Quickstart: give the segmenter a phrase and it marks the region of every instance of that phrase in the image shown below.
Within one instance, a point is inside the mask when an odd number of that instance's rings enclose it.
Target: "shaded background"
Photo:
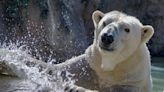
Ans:
[[[35,58],[40,59],[47,62],[53,59],[54,63],[58,63],[77,55],[84,53],[85,49],[92,43],[94,29],[93,24],[91,18],[92,12],[98,9],[105,13],[114,10],[118,10],[127,13],[127,14],[135,16],[140,19],[143,24],[148,24],[153,26],[155,30],[155,34],[148,44],[148,46],[151,52],[152,56],[160,57],[164,57],[164,25],[164,0],[0,0],[0,39],[1,45],[5,44],[8,45],[14,42],[17,46],[24,45],[30,50],[30,54],[32,54]]]

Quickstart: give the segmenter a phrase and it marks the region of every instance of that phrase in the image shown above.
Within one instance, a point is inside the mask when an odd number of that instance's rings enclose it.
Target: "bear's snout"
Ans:
[[[101,40],[104,45],[110,45],[114,40],[113,35],[112,35],[108,33],[103,33],[101,37]]]
[[[101,37],[101,41],[103,45],[107,46],[111,45],[114,41],[114,36],[116,35],[117,27],[115,24],[110,24],[106,26],[102,31]]]

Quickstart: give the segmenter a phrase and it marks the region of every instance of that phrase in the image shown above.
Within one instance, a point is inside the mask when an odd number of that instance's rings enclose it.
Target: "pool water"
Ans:
[[[13,70],[14,70],[14,73],[21,78],[27,78],[31,80],[35,83],[41,84],[40,85],[42,90],[46,90],[49,88],[54,90],[51,92],[63,92],[64,87],[63,84],[73,84],[74,82],[74,80],[71,80],[70,74],[67,75],[67,72],[66,74],[68,77],[68,81],[64,81],[62,80],[60,75],[61,73],[61,71],[57,71],[53,76],[47,76],[50,74],[47,74],[46,68],[43,67],[43,69],[38,70],[38,66],[37,65],[33,67],[33,66],[31,67],[30,63],[28,64],[24,62],[35,62],[36,60],[31,57],[26,51],[22,51],[20,46],[20,48],[18,49],[10,50],[7,48],[1,48],[0,51],[0,58],[1,64],[4,64],[4,60],[7,66]],[[152,60],[152,70],[153,88],[153,92],[164,92],[164,57],[153,57]],[[27,92],[28,88],[27,89],[25,85],[24,88],[20,87],[21,92],[25,92],[24,89]],[[15,91],[15,86],[18,92],[19,90],[15,85],[15,82],[14,84],[14,89]],[[4,92],[5,91],[1,88],[0,87],[0,92]],[[31,82],[30,84],[27,83],[26,85],[28,86],[29,84],[31,87]],[[9,86],[9,90],[13,90],[10,88]],[[3,76],[0,76],[1,77],[1,81]],[[41,92],[46,92],[44,91],[38,91]],[[53,71],[55,71],[57,70],[53,70],[53,67],[52,70]],[[3,82],[0,83],[1,85],[2,84]],[[13,85],[8,84],[11,86]],[[37,89],[35,90],[38,90],[38,86]],[[53,81],[56,80],[58,81]],[[47,65],[46,67],[48,67]],[[5,78],[7,78],[6,76]],[[16,81],[12,81],[14,82]],[[18,85],[20,85],[19,83]],[[25,63],[22,63],[23,62]],[[56,74],[58,75],[55,75]]]
[[[164,92],[164,56],[163,58],[159,57],[154,57],[156,58],[152,58],[152,70],[153,84],[153,92]]]

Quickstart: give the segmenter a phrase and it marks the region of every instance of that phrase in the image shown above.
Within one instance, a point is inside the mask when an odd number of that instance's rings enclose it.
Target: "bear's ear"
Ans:
[[[143,26],[141,30],[142,31],[141,34],[141,42],[143,43],[147,43],[152,36],[153,36],[154,32],[154,30],[152,26],[148,25],[144,26]]]
[[[92,17],[93,22],[95,27],[96,28],[99,22],[103,17],[104,16],[104,12],[103,14],[101,11],[97,10],[93,12]]]

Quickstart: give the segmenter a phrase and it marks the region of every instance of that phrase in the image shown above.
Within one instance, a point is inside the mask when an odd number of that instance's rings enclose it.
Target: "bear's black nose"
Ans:
[[[112,35],[108,33],[104,33],[101,37],[101,40],[104,45],[110,45],[114,40],[114,39]]]

